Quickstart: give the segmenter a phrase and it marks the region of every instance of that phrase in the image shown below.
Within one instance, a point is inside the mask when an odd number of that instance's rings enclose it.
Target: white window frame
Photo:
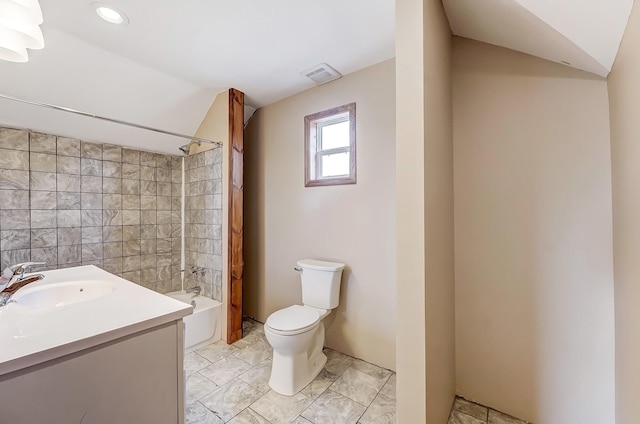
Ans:
[[[356,184],[356,119],[355,115],[356,107],[355,102],[320,112],[305,117],[305,187],[332,185]],[[325,126],[336,124],[345,121],[349,121],[349,146],[327,149],[322,149],[321,129]],[[326,155],[349,152],[349,169],[348,174],[322,177],[322,158]]]

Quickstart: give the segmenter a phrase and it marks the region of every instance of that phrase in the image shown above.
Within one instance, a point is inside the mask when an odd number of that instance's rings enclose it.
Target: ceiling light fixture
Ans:
[[[110,23],[115,24],[128,24],[129,20],[127,16],[121,11],[117,9],[112,6],[102,3],[92,3],[92,5],[95,9],[97,15],[104,20]]]
[[[44,46],[44,40],[40,26],[43,22],[43,18],[41,9],[38,0],[0,0],[0,59],[15,62],[28,62],[28,56],[27,49],[42,49]]]

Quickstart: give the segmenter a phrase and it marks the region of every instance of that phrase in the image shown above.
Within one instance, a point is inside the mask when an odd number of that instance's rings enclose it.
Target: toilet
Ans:
[[[269,385],[275,392],[289,396],[296,394],[311,382],[323,368],[327,360],[323,352],[325,332],[322,320],[338,305],[342,271],[345,265],[341,263],[328,262],[309,259],[298,260],[296,269],[300,273],[302,288],[302,305],[294,305],[274,312],[267,319],[264,326],[265,337],[273,349],[272,367]]]

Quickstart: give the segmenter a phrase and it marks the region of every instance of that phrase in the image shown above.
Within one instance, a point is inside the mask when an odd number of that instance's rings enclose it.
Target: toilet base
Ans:
[[[309,384],[320,373],[327,361],[327,356],[323,353],[324,335],[324,327],[321,322],[317,329],[310,347],[306,350],[293,354],[289,353],[285,355],[278,352],[274,349],[272,363],[272,368],[269,383],[270,388],[280,394],[288,396],[293,396]]]

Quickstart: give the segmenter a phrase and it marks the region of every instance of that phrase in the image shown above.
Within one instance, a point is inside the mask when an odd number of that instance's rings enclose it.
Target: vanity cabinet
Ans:
[[[0,423],[13,424],[184,424],[183,320],[179,319],[51,360],[0,376]]]

